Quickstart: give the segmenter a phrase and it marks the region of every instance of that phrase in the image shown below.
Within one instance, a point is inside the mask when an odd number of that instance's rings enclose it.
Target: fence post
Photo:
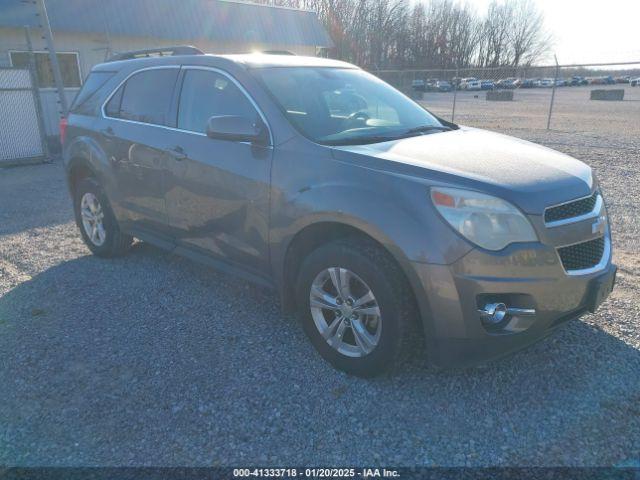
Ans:
[[[51,28],[44,0],[36,0],[44,32],[44,38],[46,41],[51,65],[58,95],[60,103],[62,116],[66,117],[68,113],[68,107],[67,100],[65,95],[63,81],[57,57],[56,51],[54,46]]]
[[[36,109],[36,113],[40,135],[43,153],[46,162],[50,160],[50,157],[46,137],[46,133],[43,115],[43,111],[38,83],[36,66],[29,26],[25,26],[24,28],[26,43],[27,43],[29,60],[29,69],[32,86],[32,92],[34,99]]]
[[[552,93],[548,115],[547,128],[545,129],[550,130],[550,125],[552,114],[554,104],[556,88],[558,78],[559,68],[558,60],[556,55],[554,53],[555,66],[556,64],[554,82],[552,89]]]
[[[457,93],[460,79],[459,78],[459,68],[457,65],[456,70],[455,79],[452,83],[454,92],[452,109],[451,122],[454,123],[456,106],[457,97]]]

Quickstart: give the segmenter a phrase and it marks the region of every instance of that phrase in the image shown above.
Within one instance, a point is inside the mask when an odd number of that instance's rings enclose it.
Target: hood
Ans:
[[[345,160],[349,157],[371,168],[377,168],[399,174],[415,176],[441,183],[479,190],[505,199],[531,214],[542,214],[545,207],[589,195],[594,187],[591,168],[579,160],[551,149],[509,136],[472,128],[463,127],[457,130],[430,134],[371,145],[345,146],[334,147],[334,158]]]

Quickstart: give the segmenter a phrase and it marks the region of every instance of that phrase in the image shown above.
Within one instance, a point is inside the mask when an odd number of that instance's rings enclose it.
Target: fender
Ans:
[[[70,177],[71,171],[77,166],[82,165],[91,170],[105,190],[109,198],[114,198],[113,193],[117,186],[109,162],[109,158],[96,140],[89,136],[76,136],[64,147],[63,158],[69,188],[71,188]]]

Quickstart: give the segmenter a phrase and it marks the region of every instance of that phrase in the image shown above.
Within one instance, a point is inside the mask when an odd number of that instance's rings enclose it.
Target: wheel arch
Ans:
[[[74,195],[79,182],[85,178],[92,177],[97,177],[97,173],[95,169],[91,164],[89,160],[82,156],[74,156],[69,162],[67,170],[67,177],[69,189],[72,195]]]
[[[370,242],[388,254],[390,258],[404,276],[411,289],[411,294],[417,309],[419,326],[424,327],[424,319],[430,317],[429,309],[425,307],[425,303],[419,301],[415,294],[420,282],[410,262],[399,248],[393,246],[392,242],[382,234],[367,225],[354,225],[333,220],[319,220],[303,227],[292,237],[286,248],[281,274],[280,291],[282,304],[284,311],[290,313],[295,310],[294,286],[300,266],[305,257],[314,250],[334,240],[351,237],[356,237]]]
[[[102,149],[96,140],[87,136],[79,136],[72,139],[69,145],[65,147],[64,162],[67,175],[68,185],[72,194],[79,181],[87,176],[91,176],[101,183],[104,183],[104,178],[109,166],[106,153]]]

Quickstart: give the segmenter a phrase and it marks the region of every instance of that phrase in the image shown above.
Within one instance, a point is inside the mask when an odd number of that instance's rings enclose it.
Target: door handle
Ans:
[[[106,138],[110,139],[115,137],[115,134],[112,128],[110,127],[106,127],[108,128],[102,129],[101,128],[100,133]]]
[[[178,146],[172,148],[163,150],[165,153],[170,156],[175,160],[179,161],[183,160],[187,158],[187,156],[182,147]]]

